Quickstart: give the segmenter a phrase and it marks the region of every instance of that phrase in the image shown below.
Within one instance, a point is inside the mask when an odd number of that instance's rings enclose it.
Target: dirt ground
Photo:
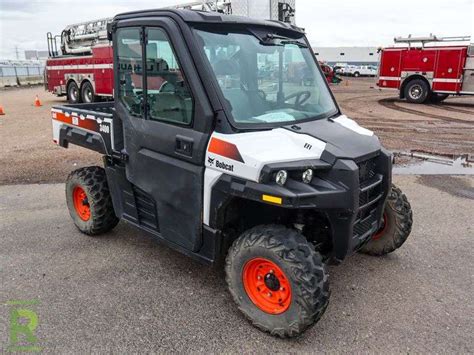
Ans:
[[[344,114],[354,119],[363,126],[375,131],[385,146],[391,150],[404,151],[415,150],[437,154],[474,154],[474,97],[448,98],[444,103],[436,105],[413,105],[397,99],[397,91],[379,91],[376,87],[374,78],[349,78],[337,86],[331,87]],[[100,156],[96,153],[79,147],[72,146],[67,150],[52,144],[50,113],[51,106],[65,104],[65,98],[58,98],[44,91],[42,86],[29,88],[0,90],[0,104],[4,108],[6,115],[0,116],[0,184],[60,182],[64,181],[69,172],[81,166],[96,164],[101,164]],[[34,107],[35,94],[39,96],[43,107]]]
[[[343,82],[337,86],[332,86],[332,90],[343,113],[355,120],[361,125],[374,131],[380,138],[386,148],[396,151],[408,151],[412,150],[439,155],[474,154],[474,96],[450,97],[440,104],[417,105],[398,99],[398,91],[390,90],[380,90],[376,87],[374,78],[345,78]]]

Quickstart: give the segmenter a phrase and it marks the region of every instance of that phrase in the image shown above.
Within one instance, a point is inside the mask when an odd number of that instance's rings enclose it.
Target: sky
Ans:
[[[418,36],[425,36],[431,33],[442,36],[474,35],[474,0],[359,0],[355,1],[317,0],[296,0],[296,24],[305,29],[310,42],[314,47],[323,46],[387,46],[392,44],[394,37],[411,35]],[[46,33],[59,34],[66,25],[79,22],[113,16],[118,13],[141,9],[157,8],[192,1],[190,0],[101,0],[97,1],[87,0],[0,0],[0,59],[15,59],[17,46],[21,60],[23,57],[23,51],[27,49],[47,50]],[[247,0],[251,1],[269,1],[267,0]]]

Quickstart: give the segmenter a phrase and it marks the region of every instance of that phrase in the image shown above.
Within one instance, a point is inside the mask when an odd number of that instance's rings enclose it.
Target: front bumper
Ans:
[[[289,179],[284,186],[280,186],[273,182],[259,183],[237,179],[225,174],[216,185],[214,189],[222,194],[231,195],[264,203],[262,195],[268,195],[281,197],[280,207],[291,209],[312,209],[327,216],[330,225],[332,238],[332,251],[329,257],[334,262],[340,262],[347,256],[361,248],[379,228],[383,213],[383,207],[391,185],[391,155],[387,150],[382,149],[368,156],[364,156],[363,160],[337,159],[330,165],[324,162],[306,162],[304,168],[311,167],[315,169],[315,176],[309,185],[295,179]]]

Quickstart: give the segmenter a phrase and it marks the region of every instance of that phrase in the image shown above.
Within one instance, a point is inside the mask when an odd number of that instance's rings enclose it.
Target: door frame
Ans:
[[[123,133],[124,145],[126,149],[131,132],[142,133],[143,137],[134,141],[134,151],[131,158],[137,161],[125,163],[126,179],[131,183],[137,183],[137,187],[157,200],[157,211],[158,219],[163,221],[165,225],[177,220],[166,211],[184,209],[188,217],[194,213],[191,221],[187,221],[193,228],[186,230],[187,224],[174,223],[177,229],[182,229],[182,233],[173,234],[173,228],[150,230],[140,225],[139,221],[133,216],[123,215],[123,219],[128,219],[133,223],[172,244],[196,252],[202,247],[202,213],[203,205],[204,161],[207,146],[214,123],[214,111],[207,96],[205,87],[201,81],[189,50],[177,23],[167,16],[156,16],[148,19],[140,19],[120,20],[113,32],[113,42],[117,43],[117,29],[124,28],[139,28],[141,36],[142,58],[142,67],[146,68],[146,43],[148,29],[157,28],[165,32],[193,99],[193,117],[191,125],[187,126],[176,124],[169,122],[150,119],[147,107],[147,98],[146,89],[147,79],[146,70],[143,71],[142,82],[144,94],[144,108],[142,117],[136,117],[131,115],[118,98],[120,92],[119,65],[114,65],[114,90],[117,96],[115,101],[116,119],[120,119],[124,128]],[[141,159],[157,162],[171,167],[170,171],[182,169],[184,174],[190,174],[191,181],[196,182],[195,191],[192,191],[191,202],[192,212],[185,201],[172,201],[167,190],[163,191],[164,200],[160,200],[156,185],[161,183],[156,176],[148,176],[146,170],[138,162],[138,153]],[[189,156],[180,154],[176,151],[177,136],[191,137],[193,141],[193,154]],[[162,139],[163,145],[155,150],[153,141],[158,136]],[[118,45],[114,45],[114,63],[118,63]],[[163,180],[163,172],[167,169],[159,169],[159,174],[166,185],[173,176]],[[189,241],[182,240],[182,236],[189,234]],[[126,168],[134,165],[141,168],[130,169]],[[152,130],[161,133],[153,135]],[[175,180],[180,181],[181,175]],[[179,234],[181,238],[174,238]]]

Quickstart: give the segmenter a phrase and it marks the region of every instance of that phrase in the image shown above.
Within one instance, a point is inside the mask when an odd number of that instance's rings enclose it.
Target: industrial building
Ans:
[[[313,47],[313,50],[319,60],[325,62],[330,65],[334,65],[338,63],[346,63],[350,65],[378,65],[379,59],[378,48],[374,47]]]

